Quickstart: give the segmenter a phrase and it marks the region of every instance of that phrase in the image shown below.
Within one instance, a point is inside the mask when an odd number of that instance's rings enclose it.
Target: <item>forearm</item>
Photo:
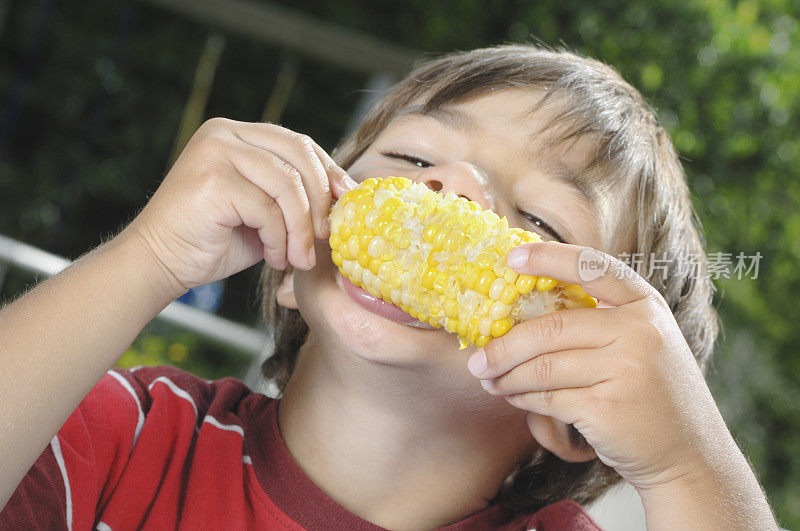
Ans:
[[[762,530],[777,529],[777,524],[767,500],[750,466],[730,435],[726,432],[727,436],[718,449],[719,455],[726,455],[727,459],[712,465],[701,467],[667,484],[639,490],[645,510],[648,530],[665,529],[758,529]]]
[[[163,274],[144,246],[124,232],[120,236],[97,248],[54,277],[42,283],[25,295],[0,311],[0,447],[0,508],[4,505],[37,457],[91,388],[117,360],[141,330],[177,294],[162,280]]]

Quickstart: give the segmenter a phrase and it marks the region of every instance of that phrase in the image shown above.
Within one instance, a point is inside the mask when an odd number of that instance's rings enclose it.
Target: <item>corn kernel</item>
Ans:
[[[476,346],[476,347],[481,348],[486,345],[491,338],[490,336],[485,335],[481,335],[476,338],[474,342]]]
[[[377,276],[379,271],[379,269],[382,263],[382,261],[378,259],[371,259],[369,266],[370,271],[375,275]]]
[[[536,286],[537,281],[537,277],[526,275],[520,275],[516,282],[516,286],[520,295],[524,295],[532,291]]]
[[[492,337],[499,337],[503,335],[509,331],[514,324],[513,320],[509,317],[505,317],[501,319],[494,322],[491,327],[491,333]]]
[[[557,281],[551,278],[547,277],[539,277],[536,283],[536,287],[537,291],[542,292],[546,292],[552,289],[556,285]]]
[[[357,260],[360,266],[366,268],[370,266],[371,259],[368,254],[368,253],[364,251],[360,251],[358,255]]]
[[[477,280],[476,279],[475,290],[484,295],[488,295],[489,289],[492,283],[494,282],[495,276],[492,271],[488,270],[483,270],[480,274]]]
[[[518,290],[515,284],[510,283],[506,286],[500,299],[501,302],[510,306],[517,298],[519,294]]]
[[[509,315],[511,311],[511,307],[505,304],[498,300],[494,302],[489,311],[489,317],[494,321],[501,319]]]
[[[493,299],[498,300],[500,299],[504,291],[507,284],[506,280],[503,278],[496,278],[491,285],[488,292],[488,296]]]
[[[480,320],[478,327],[479,334],[486,336],[490,336],[493,322],[489,317],[485,317]]]
[[[386,242],[384,238],[380,236],[374,236],[371,240],[368,247],[368,252],[371,257],[376,258],[380,258],[383,254],[385,250],[386,246]]]
[[[422,284],[425,288],[429,289],[433,289],[433,285],[436,277],[436,270],[432,268],[428,268],[423,275],[422,280]]]

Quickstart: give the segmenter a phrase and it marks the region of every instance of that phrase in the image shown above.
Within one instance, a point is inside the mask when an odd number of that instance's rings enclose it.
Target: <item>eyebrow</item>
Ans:
[[[597,192],[589,183],[585,177],[574,171],[565,164],[559,160],[549,160],[546,164],[547,170],[547,174],[551,175],[561,182],[573,188],[585,198],[594,211],[597,200]]]
[[[482,132],[481,126],[469,115],[461,111],[452,108],[442,107],[427,110],[424,105],[412,105],[398,112],[397,118],[409,116],[431,117],[450,128],[461,132],[477,134]],[[560,160],[548,159],[544,165],[547,174],[572,188],[585,198],[591,210],[595,210],[597,198],[597,193],[584,177],[572,170]],[[525,156],[530,159],[534,158],[537,150],[530,149]],[[533,134],[535,138],[538,133]]]

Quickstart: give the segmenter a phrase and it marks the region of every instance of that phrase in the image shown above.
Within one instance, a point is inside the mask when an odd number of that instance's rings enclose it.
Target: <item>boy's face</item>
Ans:
[[[580,177],[582,171],[595,156],[592,138],[586,137],[559,143],[552,142],[560,130],[546,127],[553,115],[547,106],[534,113],[529,112],[540,99],[542,93],[532,90],[510,89],[487,94],[424,116],[410,108],[400,114],[349,169],[349,173],[358,183],[370,177],[402,176],[425,183],[432,189],[464,196],[507,217],[509,224],[537,233],[544,239],[591,246],[615,254],[633,246],[623,216],[625,204],[619,191],[615,200],[598,193],[598,187]],[[319,341],[345,344],[348,349],[365,358],[386,363],[444,365],[465,373],[464,362],[474,349],[459,351],[457,338],[443,329],[433,330],[411,326],[376,313],[343,288],[343,280],[331,260],[328,246],[317,248],[318,266],[310,271],[295,271],[294,289],[299,308]]]

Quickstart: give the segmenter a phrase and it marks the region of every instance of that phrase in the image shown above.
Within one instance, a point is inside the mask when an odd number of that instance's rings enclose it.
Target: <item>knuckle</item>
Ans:
[[[210,133],[221,130],[230,126],[231,120],[225,118],[219,117],[214,117],[207,120],[201,124],[199,129],[206,133]]]
[[[304,149],[308,151],[314,151],[314,142],[311,137],[305,134],[295,133],[295,141]]]
[[[201,148],[203,153],[219,158],[225,154],[228,147],[228,141],[220,134],[215,132],[204,137],[201,142]]]
[[[550,357],[551,356],[543,355],[536,358],[530,362],[528,378],[531,383],[536,384],[546,383],[551,380],[552,372],[552,361]]]
[[[281,162],[279,168],[283,179],[287,186],[291,187],[291,189],[296,191],[300,188],[302,188],[302,178],[300,172],[293,166],[285,162]]]
[[[541,317],[539,321],[539,326],[535,328],[532,339],[535,341],[539,341],[550,342],[560,337],[563,332],[564,326],[564,317],[560,314],[563,312],[554,312]]]
[[[544,390],[546,391],[541,391],[537,393],[538,400],[541,405],[545,407],[549,407],[553,404],[554,398],[554,392],[551,390]]]

